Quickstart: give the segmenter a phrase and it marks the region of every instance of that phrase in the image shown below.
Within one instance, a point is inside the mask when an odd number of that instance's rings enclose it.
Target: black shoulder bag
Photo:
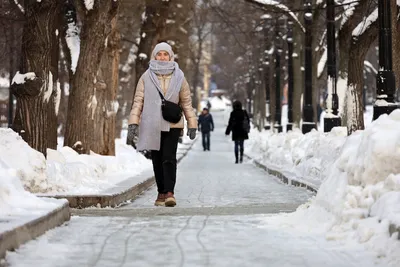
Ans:
[[[181,107],[177,104],[173,102],[166,100],[163,95],[159,90],[157,90],[160,96],[162,101],[161,105],[162,113],[163,118],[167,121],[173,123],[178,123],[181,119],[182,115],[182,111]]]

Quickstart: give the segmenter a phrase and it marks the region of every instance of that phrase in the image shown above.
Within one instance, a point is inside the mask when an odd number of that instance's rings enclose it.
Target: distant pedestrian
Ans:
[[[240,101],[233,101],[233,110],[230,115],[229,122],[225,134],[228,135],[232,132],[232,139],[234,142],[235,164],[239,163],[237,162],[243,163],[244,144],[244,140],[248,140],[248,134],[250,130],[250,120],[248,115],[246,111],[242,109],[242,105]]]
[[[208,108],[204,108],[198,120],[198,130],[201,131],[202,135],[202,142],[204,151],[208,150],[209,152],[210,150],[210,132],[214,130],[214,124],[212,115],[209,112]]]
[[[155,202],[155,206],[176,206],[176,201],[174,194],[174,190],[176,182],[177,161],[176,156],[178,141],[183,132],[184,122],[182,115],[182,109],[188,123],[188,130],[187,134],[192,140],[195,138],[197,129],[197,117],[193,110],[189,85],[184,76],[177,63],[173,61],[174,54],[170,45],[164,42],[156,45],[152,53],[149,67],[146,71],[140,78],[137,85],[132,107],[129,118],[128,143],[133,140],[135,136],[139,135],[139,140],[137,146],[137,150],[141,151],[146,150],[151,150],[151,155],[158,192],[157,198]]]

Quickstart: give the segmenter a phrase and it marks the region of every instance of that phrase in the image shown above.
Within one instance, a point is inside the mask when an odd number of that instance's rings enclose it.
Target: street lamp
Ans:
[[[326,20],[327,22],[327,63],[328,85],[328,97],[326,102],[327,106],[326,110],[326,114],[324,118],[324,132],[330,132],[333,128],[341,125],[341,119],[338,115],[338,109],[339,103],[337,92],[336,50],[335,31],[335,5],[334,0],[327,0]]]
[[[306,0],[304,5],[305,9],[304,17],[305,27],[305,82],[303,102],[303,115],[302,130],[303,134],[310,132],[312,129],[316,129],[316,125],[313,117],[314,115],[312,101],[312,28],[311,30],[312,22],[312,13],[311,4],[310,0]]]
[[[294,81],[293,60],[293,22],[289,21],[288,21],[287,25],[288,29],[287,37],[288,51],[288,116],[287,131],[288,131],[292,130],[293,124],[293,103]]]
[[[395,76],[392,69],[392,50],[391,19],[390,0],[379,0],[378,3],[379,38],[379,70],[377,76],[377,98],[374,105],[373,116],[373,120],[376,120],[381,114],[389,114],[398,107],[395,102],[395,95],[396,89],[395,80]]]

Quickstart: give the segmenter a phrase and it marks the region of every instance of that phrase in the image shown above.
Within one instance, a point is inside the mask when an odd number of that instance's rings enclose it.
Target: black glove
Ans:
[[[196,135],[196,130],[198,129],[194,128],[189,128],[187,132],[187,137],[188,135],[191,140],[195,139]]]
[[[133,142],[134,138],[138,135],[138,131],[139,127],[138,124],[130,124],[128,127],[128,136],[127,138],[128,142]]]

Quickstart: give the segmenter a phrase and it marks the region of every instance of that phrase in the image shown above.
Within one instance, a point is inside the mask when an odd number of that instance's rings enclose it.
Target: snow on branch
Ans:
[[[36,74],[34,72],[30,72],[23,74],[21,74],[18,70],[17,72],[13,78],[12,80],[12,84],[23,84],[27,81],[25,80],[32,80],[36,79]]]
[[[89,10],[93,9],[94,4],[94,0],[86,0],[84,1],[86,9]]]
[[[352,0],[343,0],[341,3],[345,9],[342,15],[342,20],[340,26],[341,29],[343,26],[348,20],[351,16],[353,16],[355,8],[359,3],[359,2]]]
[[[19,2],[18,0],[14,0],[15,5],[18,6],[18,7],[22,13],[25,13],[25,11],[23,7]]]
[[[315,49],[315,51],[319,51],[323,46],[326,40],[327,30],[325,29],[320,39],[320,41],[318,45]]]
[[[368,61],[364,61],[364,66],[368,68],[373,72],[375,73],[373,74],[377,74],[378,72],[376,68],[374,67],[372,63]]]
[[[317,72],[317,77],[320,78],[325,68],[327,61],[327,49],[326,46],[324,52],[319,61],[317,69],[318,73]]]
[[[250,3],[258,4],[260,6],[264,6],[262,7],[267,8],[269,7],[274,8],[286,14],[300,27],[303,32],[305,32],[305,28],[304,27],[298,19],[297,17],[292,10],[291,10],[286,6],[275,0],[244,0]]]
[[[362,35],[371,25],[373,23],[378,20],[378,8],[376,8],[367,18],[362,20],[353,31],[352,34],[352,36],[356,37]]]

